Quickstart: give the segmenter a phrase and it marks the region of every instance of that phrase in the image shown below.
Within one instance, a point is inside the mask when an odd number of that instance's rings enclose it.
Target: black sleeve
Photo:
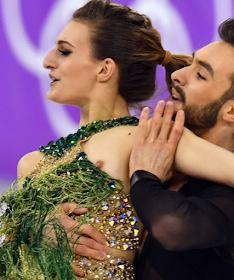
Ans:
[[[161,181],[154,175],[145,171],[139,170],[134,173],[131,182],[132,187],[130,192],[133,205],[139,218],[147,230],[166,250],[179,251],[191,249],[205,248],[217,246],[232,246],[234,243],[234,190],[228,187],[209,182],[211,185],[206,188],[201,197],[194,196],[186,197],[181,193],[169,190],[163,188]]]

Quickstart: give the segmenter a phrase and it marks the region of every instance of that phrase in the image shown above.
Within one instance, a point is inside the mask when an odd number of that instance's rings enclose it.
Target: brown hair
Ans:
[[[230,44],[234,47],[234,19],[227,19],[227,20],[220,24],[220,25],[218,28],[218,32],[221,39],[226,42]],[[230,78],[231,84],[232,82],[231,86],[228,91],[226,91],[220,99],[220,103],[221,105],[220,109],[228,100],[234,99],[234,73],[231,73]]]
[[[85,5],[73,13],[73,20],[83,21],[90,25],[91,31],[91,40],[93,56],[99,60],[103,60],[107,58],[111,58],[115,61],[119,68],[119,92],[125,99],[129,103],[134,103],[147,100],[152,97],[156,89],[156,68],[158,64],[161,64],[165,56],[166,52],[162,47],[160,34],[152,25],[151,21],[147,16],[139,14],[128,6],[121,5],[112,3],[106,0],[91,0]],[[189,65],[191,61],[191,57],[182,55],[172,55],[171,60],[166,66],[166,79],[169,86],[171,85],[171,80],[170,76],[172,72],[185,66]]]
[[[234,19],[227,19],[227,20],[220,24],[220,26],[218,28],[218,32],[221,39],[226,42],[229,43],[234,46]]]

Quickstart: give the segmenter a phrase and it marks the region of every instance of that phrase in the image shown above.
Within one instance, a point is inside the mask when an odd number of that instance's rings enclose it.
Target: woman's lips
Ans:
[[[54,86],[59,80],[50,73],[49,76],[52,81],[50,84],[50,86]]]
[[[56,81],[52,81],[50,84],[51,87],[55,85],[55,84],[59,82],[57,79]]]

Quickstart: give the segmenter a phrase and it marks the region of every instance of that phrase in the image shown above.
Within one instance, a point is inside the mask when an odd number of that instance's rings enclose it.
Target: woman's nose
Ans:
[[[54,49],[50,51],[45,57],[43,61],[43,67],[47,69],[57,68],[56,67],[57,64],[55,55],[55,51]]]

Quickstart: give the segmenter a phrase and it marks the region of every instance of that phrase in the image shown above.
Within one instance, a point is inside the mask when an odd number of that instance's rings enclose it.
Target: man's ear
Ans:
[[[114,73],[116,68],[116,64],[113,59],[109,58],[107,58],[101,62],[98,70],[97,77],[97,81],[101,83],[103,82],[107,82],[112,77]]]
[[[234,100],[230,100],[228,101],[223,105],[222,112],[222,116],[223,120],[230,123],[234,123]]]

